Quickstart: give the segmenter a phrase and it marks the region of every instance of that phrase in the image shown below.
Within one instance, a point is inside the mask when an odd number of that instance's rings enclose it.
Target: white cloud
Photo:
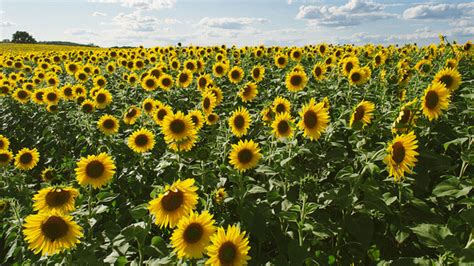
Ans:
[[[100,12],[96,11],[92,13],[92,16],[95,17],[103,17],[108,15],[105,13]]]
[[[16,25],[12,22],[8,21],[0,21],[0,27],[10,27]]]
[[[150,10],[158,10],[168,8],[172,8],[176,4],[176,0],[88,0],[88,2],[99,3],[119,3],[123,6],[137,9]]]
[[[90,30],[84,29],[68,29],[64,31],[66,32],[65,33],[69,35],[78,36],[97,36],[98,34]]]
[[[474,2],[470,3],[448,4],[423,4],[414,6],[407,9],[403,12],[403,18],[406,19],[451,19],[465,17],[474,17]]]
[[[325,6],[327,5],[319,6],[312,5],[306,6],[300,6],[299,12],[296,17],[298,19],[302,19],[307,20],[311,23],[320,26],[330,27],[353,26],[366,22],[383,19],[397,17],[396,14],[384,12],[385,5],[369,0],[349,0],[345,5],[339,6]]]
[[[118,25],[122,28],[128,30],[142,32],[150,32],[156,30],[158,26],[159,22],[157,18],[150,16],[143,16],[140,11],[136,11],[129,14],[120,13],[112,19],[113,23],[112,24]]]
[[[204,26],[215,28],[228,29],[235,29],[237,30],[257,24],[262,24],[268,22],[268,20],[263,18],[258,18],[240,17],[236,18],[230,17],[225,17],[215,18],[203,17],[198,24]]]

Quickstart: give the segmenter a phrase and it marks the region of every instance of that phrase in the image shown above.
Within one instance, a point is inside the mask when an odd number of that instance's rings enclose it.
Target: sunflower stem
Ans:
[[[401,180],[397,182],[398,188],[398,193],[399,209],[399,219],[400,227],[402,224],[402,184]]]
[[[92,236],[92,225],[90,224],[90,220],[92,217],[92,186],[88,186],[88,215],[87,220],[88,218],[88,224],[90,225],[90,229],[88,233],[89,233],[89,238],[93,237]]]

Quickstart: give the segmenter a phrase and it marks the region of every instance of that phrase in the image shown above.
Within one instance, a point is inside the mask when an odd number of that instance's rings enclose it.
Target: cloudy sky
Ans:
[[[12,33],[18,30],[30,32],[37,40],[60,40],[84,43],[93,43],[103,46],[123,45],[138,46],[173,45],[177,43],[203,45],[227,44],[248,45],[300,45],[324,42],[361,44],[370,42],[383,44],[416,42],[420,44],[436,43],[439,33],[447,35],[449,39],[464,42],[474,37],[474,1],[445,0],[441,1],[385,0],[0,0],[0,23],[1,39],[11,38]]]

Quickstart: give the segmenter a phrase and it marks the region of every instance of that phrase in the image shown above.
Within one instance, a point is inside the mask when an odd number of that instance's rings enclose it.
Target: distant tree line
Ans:
[[[11,40],[7,39],[4,39],[0,42],[5,43],[22,43],[33,44],[38,43],[43,44],[58,45],[77,46],[98,47],[98,46],[92,43],[86,44],[81,44],[72,42],[64,41],[43,41],[37,42],[35,38],[27,32],[25,31],[16,31],[12,36]]]

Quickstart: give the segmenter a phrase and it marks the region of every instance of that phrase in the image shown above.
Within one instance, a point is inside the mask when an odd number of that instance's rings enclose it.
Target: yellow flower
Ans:
[[[33,196],[33,209],[41,213],[42,212],[56,214],[66,214],[74,210],[75,210],[75,200],[79,193],[77,189],[70,187],[47,187],[40,190],[37,194]]]
[[[106,114],[101,117],[97,123],[98,129],[106,135],[116,134],[118,132],[119,128],[119,120],[113,116],[108,114]]]
[[[241,82],[244,77],[244,72],[242,68],[238,66],[234,66],[228,73],[228,77],[231,82],[235,84],[237,84]]]
[[[240,172],[244,172],[252,168],[256,167],[261,157],[260,149],[257,143],[252,140],[248,141],[248,140],[243,141],[241,140],[236,144],[232,144],[232,150],[229,155],[230,163],[236,169],[240,171]]]
[[[447,110],[449,106],[450,100],[450,93],[444,84],[438,82],[434,82],[426,88],[424,93],[422,107],[423,113],[430,121],[438,119],[442,112],[442,110]]]
[[[130,137],[128,139],[128,145],[133,151],[137,153],[141,153],[149,151],[153,149],[155,142],[153,133],[147,129],[143,128],[140,129],[135,131],[134,131]]]
[[[291,116],[290,114],[285,112],[286,113],[280,113],[276,115],[275,119],[272,123],[271,125],[273,133],[277,138],[291,138],[293,134],[293,127],[292,125],[294,121]]]
[[[225,231],[223,227],[219,227],[217,233],[211,236],[211,245],[207,249],[209,258],[206,262],[207,265],[217,266],[236,265],[247,265],[250,258],[248,255],[250,248],[248,239],[245,235],[245,231],[241,232],[239,227],[235,225],[231,226],[229,225]]]
[[[34,168],[37,164],[39,161],[40,155],[36,148],[33,149],[23,148],[16,154],[15,159],[15,167],[21,170],[30,170]]]
[[[290,92],[296,92],[302,90],[303,90],[307,83],[307,77],[305,72],[303,71],[292,71],[286,75],[286,86]]]
[[[245,107],[239,107],[238,109],[234,111],[228,121],[230,127],[233,134],[238,137],[241,137],[246,135],[249,127],[250,127],[251,121],[250,113],[248,111]]]
[[[6,137],[0,134],[0,150],[8,150],[10,143],[9,139]]]
[[[369,124],[370,124],[371,120],[373,116],[373,111],[375,110],[375,106],[372,102],[366,101],[365,100],[361,102],[355,108],[350,120],[350,127],[358,128],[362,128]]]
[[[82,157],[78,163],[75,171],[76,175],[76,179],[80,185],[86,186],[87,185],[92,185],[93,188],[99,188],[107,184],[112,178],[115,173],[115,165],[112,159],[108,154],[104,153],[100,153],[99,155],[90,155],[87,157]]]
[[[176,114],[170,113],[164,119],[162,126],[162,130],[164,138],[167,143],[178,142],[184,140],[189,137],[196,135],[196,131],[192,120],[190,117],[186,116],[179,110]]]
[[[13,158],[13,153],[11,151],[7,150],[0,150],[0,167],[4,167],[8,166]]]
[[[240,89],[238,94],[240,98],[241,98],[243,102],[249,102],[253,100],[257,95],[258,93],[257,85],[256,84],[252,82],[248,82]]]
[[[324,103],[322,102],[316,104],[314,98],[312,98],[309,103],[305,104],[302,109],[299,113],[300,117],[300,121],[297,126],[303,131],[304,135],[312,140],[318,140],[323,132],[325,131],[329,123],[329,118],[328,109],[324,108]]]
[[[392,141],[387,148],[387,154],[384,159],[384,163],[387,164],[389,175],[394,177],[395,181],[400,181],[405,176],[405,172],[412,173],[412,169],[417,161],[416,156],[420,154],[416,150],[418,147],[417,143],[416,136],[413,131],[408,134],[403,134],[395,137]]]
[[[459,72],[455,69],[451,68],[445,68],[441,70],[435,75],[433,82],[434,83],[438,82],[444,84],[449,91],[453,91],[459,88],[459,87],[461,83],[461,76]]]

